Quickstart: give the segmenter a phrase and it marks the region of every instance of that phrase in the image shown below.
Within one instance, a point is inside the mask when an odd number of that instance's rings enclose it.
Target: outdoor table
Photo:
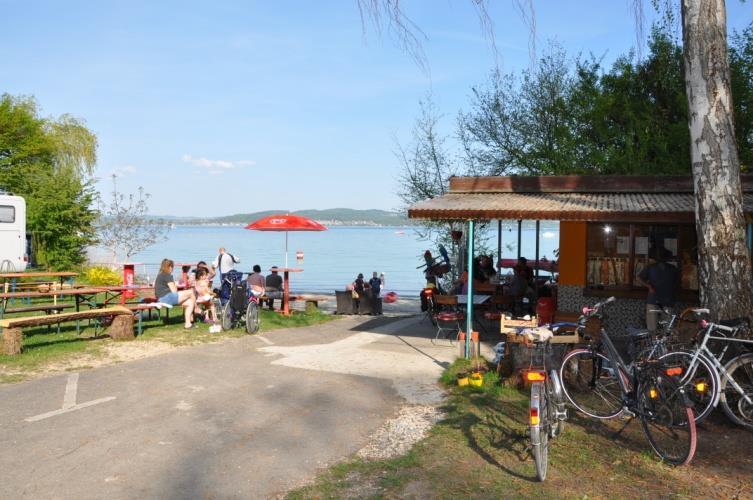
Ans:
[[[489,295],[473,295],[473,305],[476,306],[481,305],[485,303],[490,300],[491,296]],[[467,306],[468,302],[468,297],[466,293],[461,295],[457,295],[458,303],[459,306]],[[484,327],[483,322],[479,321],[477,317],[478,309],[474,308],[474,320],[480,325],[482,330],[486,333],[486,328]]]
[[[488,301],[492,297],[489,295],[473,295],[473,305],[479,305],[483,304]],[[461,295],[457,295],[458,303],[460,305],[467,305],[468,301],[467,300],[467,294],[463,294]]]
[[[5,293],[14,292],[16,287],[16,280],[19,278],[59,278],[61,287],[66,279],[73,278],[79,275],[75,272],[36,271],[31,272],[16,272],[0,273],[0,277],[4,282],[4,288],[3,290]]]
[[[146,285],[116,285],[114,286],[106,286],[98,287],[105,295],[104,305],[108,305],[115,299],[120,298],[120,304],[124,305],[127,298],[134,298],[137,292],[150,290],[154,292],[154,287]]]
[[[281,313],[285,316],[289,316],[291,313],[289,307],[289,273],[301,272],[304,270],[300,268],[279,268],[278,271],[283,273],[283,307]]]

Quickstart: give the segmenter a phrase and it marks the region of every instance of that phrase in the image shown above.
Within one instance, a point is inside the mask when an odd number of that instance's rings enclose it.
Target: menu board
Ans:
[[[617,236],[617,245],[616,252],[619,254],[629,254],[629,243],[630,239],[629,236]]]
[[[635,253],[639,255],[647,255],[649,246],[649,237],[635,237]]]

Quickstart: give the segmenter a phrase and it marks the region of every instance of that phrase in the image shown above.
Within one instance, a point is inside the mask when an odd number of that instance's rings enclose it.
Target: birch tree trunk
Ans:
[[[700,297],[702,305],[709,308],[714,319],[728,319],[751,316],[753,301],[753,280],[745,237],[745,223],[739,161],[735,139],[728,58],[727,54],[726,9],[724,0],[682,0],[682,19],[685,77],[689,108],[689,125],[691,141],[691,154],[695,193],[696,225],[698,238]]]

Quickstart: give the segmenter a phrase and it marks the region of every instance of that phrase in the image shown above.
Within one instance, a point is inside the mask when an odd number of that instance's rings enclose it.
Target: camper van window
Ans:
[[[11,206],[4,205],[0,205],[0,223],[15,223],[15,207]]]

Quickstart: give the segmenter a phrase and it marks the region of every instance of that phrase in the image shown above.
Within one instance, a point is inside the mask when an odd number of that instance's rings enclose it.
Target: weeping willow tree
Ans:
[[[33,235],[34,258],[39,265],[54,269],[68,269],[85,262],[85,248],[95,240],[93,226],[96,215],[93,206],[95,196],[91,176],[96,163],[97,137],[80,121],[66,114],[56,119],[41,117],[35,99],[27,97],[17,97],[5,94],[0,97],[0,189],[22,196],[27,202],[27,231]]]

